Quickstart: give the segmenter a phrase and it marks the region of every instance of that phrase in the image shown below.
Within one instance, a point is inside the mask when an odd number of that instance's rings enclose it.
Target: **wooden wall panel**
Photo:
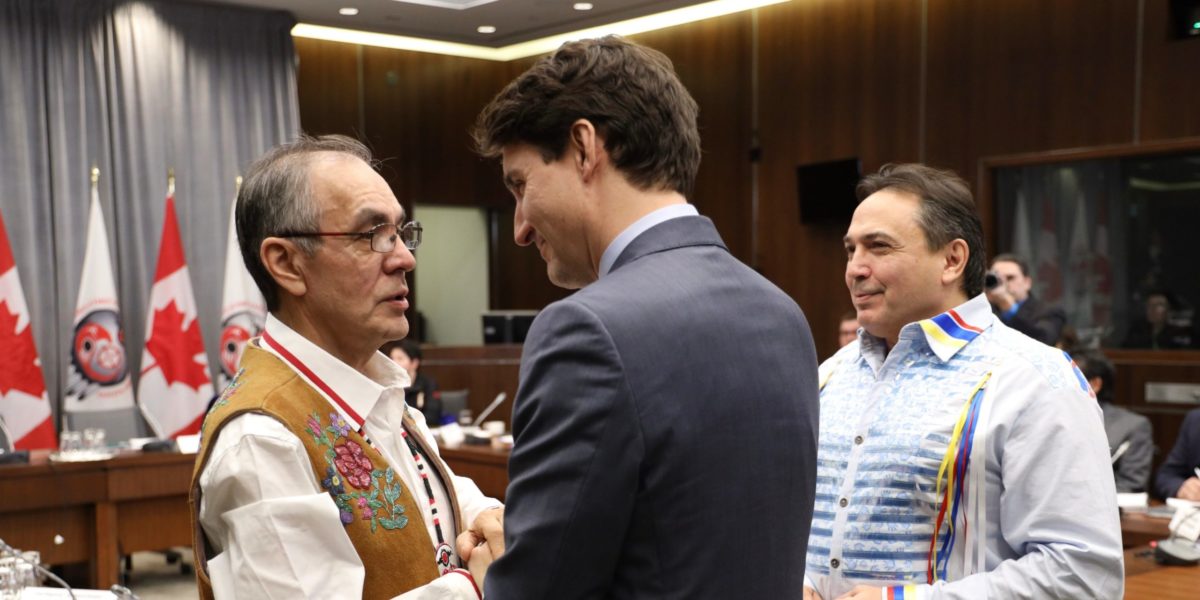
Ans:
[[[820,357],[829,356],[836,348],[837,319],[850,305],[843,281],[844,261],[841,239],[848,223],[800,225],[794,167],[800,164],[859,156],[868,172],[887,162],[917,160],[918,151],[918,89],[920,49],[920,3],[882,0],[847,2],[821,0],[787,3],[759,10],[760,133],[761,144],[759,241],[756,262],[764,274],[796,299],[809,318]]]
[[[468,347],[425,347],[420,369],[426,374],[434,378],[440,390],[469,390],[468,406],[476,417],[490,404],[499,392],[507,393],[507,400],[495,410],[487,420],[502,420],[511,428],[512,406],[516,396],[521,352],[521,347],[512,345]]]
[[[414,202],[458,205],[495,206],[510,202],[495,163],[478,157],[473,151],[470,130],[480,110],[508,80],[508,66],[499,62],[366,47],[363,51],[364,118],[367,136],[377,156],[386,161],[383,172],[396,194],[406,205]]]
[[[752,264],[796,299],[808,314],[822,357],[834,351],[836,318],[849,304],[843,291],[840,243],[845,224],[803,226],[798,223],[794,169],[799,164],[858,155],[869,172],[886,162],[920,160],[951,168],[975,182],[981,157],[1132,142],[1137,127],[1142,140],[1163,140],[1200,135],[1200,85],[1192,74],[1200,71],[1200,40],[1167,41],[1166,0],[1144,0],[1140,96],[1138,92],[1138,2],[1131,0],[1005,0],[926,0],[906,2],[887,0],[800,0],[638,36],[634,39],[665,52],[699,103],[705,153],[693,202],[715,221],[734,254]],[[363,115],[358,115],[358,46],[297,39],[302,124],[311,132],[362,133],[380,155],[390,157],[385,173],[401,200],[496,207],[494,308],[538,308],[563,294],[548,284],[539,256],[511,244],[511,201],[501,187],[498,164],[473,156],[467,132],[480,108],[505,84],[532,64],[536,57],[501,63],[362,47]],[[750,118],[756,93],[760,126],[759,214],[754,224],[750,197],[755,168],[745,160],[755,135]],[[758,51],[758,90],[753,87],[753,50]],[[991,229],[991,206],[982,206],[985,228]]]
[[[1200,135],[1200,76],[1200,37],[1174,41],[1169,35],[1169,6],[1167,0],[1145,1],[1145,20],[1142,61],[1142,91],[1140,113],[1141,141],[1161,140]]]
[[[1138,350],[1104,350],[1116,368],[1114,402],[1146,416],[1151,420],[1156,450],[1153,463],[1154,473],[1164,461],[1176,441],[1183,418],[1191,410],[1200,408],[1196,405],[1147,402],[1145,395],[1145,385],[1151,382],[1200,384],[1200,352],[1184,351],[1169,352]]]
[[[700,110],[698,121],[701,135],[703,156],[691,201],[701,213],[713,220],[732,254],[749,264],[751,257],[751,193],[752,97],[751,90],[752,12],[743,12],[723,17],[632,36],[635,41],[661,51],[670,58],[680,79],[696,101]]]
[[[979,158],[1020,152],[1084,147],[1132,141],[1137,27],[1137,2],[1082,0],[1016,0],[997,2],[950,0],[928,0],[927,48],[928,68],[925,159],[928,163],[951,168],[974,182]]]
[[[492,275],[491,307],[495,310],[531,309],[539,310],[554,301],[565,297],[574,291],[555,287],[548,279],[546,264],[534,246],[516,246],[513,234],[514,203],[510,202],[506,206],[492,210],[493,229],[496,233],[492,249],[495,265]]]
[[[301,125],[305,132],[313,135],[342,134],[362,140],[358,71],[360,46],[302,38],[293,38],[298,60],[297,83],[299,92],[298,97]]]

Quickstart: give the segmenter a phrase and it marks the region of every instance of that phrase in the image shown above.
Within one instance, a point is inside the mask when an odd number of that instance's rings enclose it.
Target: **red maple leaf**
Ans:
[[[0,300],[0,345],[3,349],[0,353],[0,394],[6,394],[13,390],[18,390],[40,399],[45,391],[43,375],[36,361],[37,355],[31,328],[28,323],[22,333],[15,333],[19,317],[10,310],[6,300]]]
[[[178,310],[174,300],[162,309],[155,311],[152,335],[146,343],[146,349],[154,358],[168,385],[178,382],[197,390],[203,385],[211,383],[206,365],[195,361],[195,356],[204,352],[197,319],[193,319],[186,331],[183,327],[184,315]]]

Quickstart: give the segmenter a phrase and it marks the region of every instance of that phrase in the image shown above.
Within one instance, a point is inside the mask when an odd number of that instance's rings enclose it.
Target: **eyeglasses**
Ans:
[[[395,248],[397,239],[402,241],[407,249],[411,251],[418,248],[422,240],[423,229],[419,221],[411,221],[401,226],[394,223],[381,223],[364,232],[288,232],[278,233],[275,237],[291,238],[300,237],[352,237],[369,240],[371,249],[376,252],[383,253],[391,253]]]

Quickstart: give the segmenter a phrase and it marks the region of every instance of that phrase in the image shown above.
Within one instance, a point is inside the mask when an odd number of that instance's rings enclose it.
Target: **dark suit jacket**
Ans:
[[[1011,318],[1007,320],[1002,319],[1006,325],[1019,331],[1032,338],[1052,346],[1058,341],[1066,321],[1066,315],[1062,308],[1044,303],[1030,294]]]
[[[409,387],[405,389],[405,399],[407,404],[421,411],[429,427],[436,427],[441,424],[442,412],[442,405],[436,381],[432,378],[418,372]]]
[[[707,217],[682,217],[658,224],[632,241],[607,275],[575,294],[544,309],[535,320],[525,344],[513,420],[515,446],[510,459],[505,522],[506,553],[491,566],[485,583],[488,600],[568,600],[582,598],[677,598],[682,599],[801,598],[803,567],[814,498],[818,421],[816,358],[808,324],[798,306],[780,290],[730,255]]]
[[[1164,498],[1173,497],[1187,478],[1196,477],[1193,469],[1200,466],[1200,409],[1189,411],[1179,431],[1177,440],[1168,457],[1157,473],[1154,490],[1156,494]]]
[[[1111,453],[1122,452],[1113,465],[1115,484],[1118,492],[1145,492],[1149,482],[1154,451],[1152,425],[1149,418],[1108,402],[1101,402],[1105,430]]]

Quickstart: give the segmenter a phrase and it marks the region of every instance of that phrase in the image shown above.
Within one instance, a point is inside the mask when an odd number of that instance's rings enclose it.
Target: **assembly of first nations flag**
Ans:
[[[97,187],[93,184],[86,247],[69,352],[68,384],[64,396],[63,409],[69,413],[105,411],[132,408],[134,404],[120,315],[116,294],[105,222],[101,209]]]
[[[2,217],[0,217],[0,412],[9,442],[16,449],[55,448],[56,434],[40,362],[34,341],[29,313]]]
[[[147,313],[146,337],[138,394],[139,403],[145,416],[157,435],[165,438],[198,433],[207,406],[214,393],[198,321],[195,302],[178,227],[172,190],[168,195],[160,252]]]

